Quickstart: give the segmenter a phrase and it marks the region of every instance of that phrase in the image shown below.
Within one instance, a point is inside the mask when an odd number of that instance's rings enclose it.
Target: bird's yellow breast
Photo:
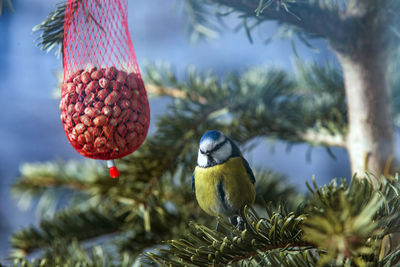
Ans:
[[[197,166],[194,173],[195,183],[195,190],[196,198],[201,208],[206,212],[212,215],[224,215],[228,216],[235,213],[246,204],[253,204],[255,197],[255,190],[249,175],[243,165],[243,159],[239,157],[234,157],[221,164],[216,165],[212,167],[204,168]],[[225,208],[220,199],[218,189],[218,185],[222,180],[222,186],[224,190],[226,203],[229,209]]]

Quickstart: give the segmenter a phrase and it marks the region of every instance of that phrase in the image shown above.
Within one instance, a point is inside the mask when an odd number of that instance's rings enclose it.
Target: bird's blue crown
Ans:
[[[219,131],[215,130],[211,130],[211,131],[206,132],[202,137],[200,140],[200,144],[201,143],[207,139],[210,139],[214,141],[218,140],[220,138],[221,134]]]

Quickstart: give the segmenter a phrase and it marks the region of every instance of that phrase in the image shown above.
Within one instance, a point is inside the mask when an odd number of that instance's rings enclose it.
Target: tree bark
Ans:
[[[394,167],[392,160],[395,154],[394,132],[390,96],[390,90],[387,79],[387,52],[372,39],[362,41],[364,45],[352,53],[343,54],[337,53],[343,70],[345,85],[348,112],[349,128],[346,143],[351,163],[351,169],[353,174],[357,173],[358,178],[365,178],[365,170],[377,177],[381,174],[389,172],[389,169]]]

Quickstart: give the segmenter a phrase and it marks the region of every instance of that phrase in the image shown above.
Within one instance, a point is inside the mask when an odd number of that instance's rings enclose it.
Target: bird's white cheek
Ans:
[[[221,163],[226,161],[231,155],[232,151],[232,147],[230,143],[228,142],[227,144],[222,147],[218,150],[214,152],[214,157],[217,162],[217,163]]]
[[[207,156],[200,153],[199,152],[197,160],[197,164],[202,167],[206,167],[208,165],[208,161]]]

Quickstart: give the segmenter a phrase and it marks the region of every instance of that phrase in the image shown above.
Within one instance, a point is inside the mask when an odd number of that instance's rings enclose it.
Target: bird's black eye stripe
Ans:
[[[227,137],[224,141],[217,145],[211,150],[210,151],[206,151],[206,152],[200,149],[199,148],[200,153],[205,155],[213,152],[217,150],[223,146],[228,140]]]
[[[214,147],[210,152],[213,152],[217,150],[223,146],[228,140],[227,137],[223,142]]]

